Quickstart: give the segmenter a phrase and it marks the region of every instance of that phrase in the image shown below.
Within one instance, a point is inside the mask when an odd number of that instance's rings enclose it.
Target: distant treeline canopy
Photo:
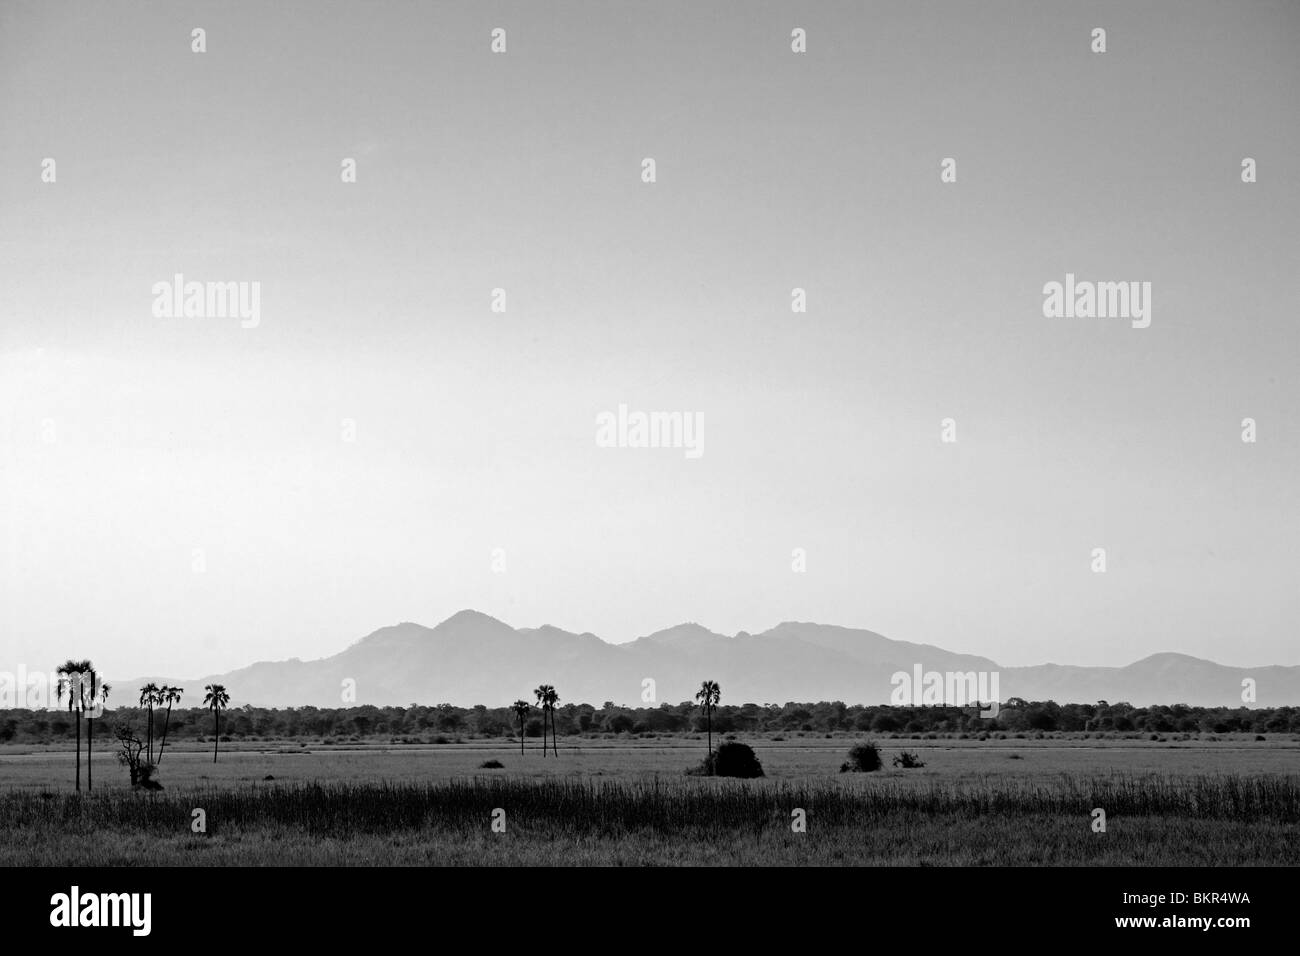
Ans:
[[[1300,733],[1300,707],[1254,708],[1194,707],[1182,704],[1138,707],[1126,703],[1058,704],[1054,702],[1028,702],[1013,698],[992,718],[980,717],[977,707],[848,706],[840,702],[722,705],[712,714],[712,733],[858,732],[883,734],[1019,732]],[[411,705],[404,707],[353,706],[333,709],[240,707],[227,711],[221,718],[222,735],[235,739],[360,737],[381,736],[411,742],[441,735],[508,737],[518,734],[518,720],[511,708]],[[631,708],[607,702],[601,707],[571,703],[555,708],[555,723],[558,734],[664,734],[705,731],[704,718],[696,702]],[[0,710],[0,742],[41,743],[75,737],[74,716],[62,711]],[[194,739],[213,733],[213,714],[203,708],[177,708],[170,714],[170,740]],[[148,713],[134,706],[105,710],[105,726],[124,723],[143,728]],[[541,736],[540,710],[525,722],[525,736]],[[163,711],[155,708],[154,721],[162,727]]]

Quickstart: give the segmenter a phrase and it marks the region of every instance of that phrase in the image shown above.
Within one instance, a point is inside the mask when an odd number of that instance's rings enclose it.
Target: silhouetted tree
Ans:
[[[59,676],[57,690],[59,702],[67,695],[69,713],[73,714],[76,731],[76,766],[75,789],[80,792],[81,746],[81,720],[88,702],[85,676],[93,670],[93,664],[88,660],[77,661],[69,659],[56,670]]]
[[[522,699],[518,699],[513,703],[512,708],[518,720],[521,751],[522,756],[524,753],[524,738],[525,722],[531,709],[530,705]]]
[[[557,738],[557,732],[555,718],[555,707],[558,703],[560,699],[553,686],[549,685],[544,685],[545,693],[545,704],[546,710],[550,712],[552,746],[554,754],[558,759]]]
[[[214,728],[214,763],[216,763],[220,736],[219,727],[220,712],[229,704],[229,696],[223,685],[219,684],[205,685],[206,694],[203,702],[205,707],[211,710],[214,716],[215,723]]]
[[[166,742],[172,708],[175,703],[179,703],[184,692],[184,688],[165,685],[159,688],[158,696],[167,706],[163,733],[159,751],[157,764],[160,764]]]
[[[546,701],[548,686],[543,684],[538,686],[534,691],[535,698],[538,706],[542,709],[543,716],[542,720],[543,724],[543,756],[546,756],[547,711]]]
[[[147,759],[152,762],[153,710],[159,695],[160,688],[152,681],[140,687],[139,706],[147,712],[145,734]]]
[[[712,755],[711,740],[711,719],[713,711],[720,702],[720,687],[716,681],[706,680],[702,682],[700,690],[695,694],[695,699],[699,701],[706,717],[708,737],[708,753]]]

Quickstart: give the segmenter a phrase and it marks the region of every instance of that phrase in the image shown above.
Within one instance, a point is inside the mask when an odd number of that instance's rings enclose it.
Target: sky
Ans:
[[[857,627],[1013,664],[1124,664],[1166,650],[1238,665],[1297,664],[1300,491],[1296,300],[1300,6],[1290,3],[353,3],[111,4],[51,1],[0,5],[0,670],[51,668],[68,657],[91,657],[105,674],[199,676],[269,659],[326,657],[381,626],[408,620],[432,625],[469,606],[518,626],[554,625],[620,642],[688,620],[728,634],[800,619]],[[1151,282],[1151,320],[1044,317],[1044,285],[1070,273],[1082,280]],[[701,456],[673,448],[599,447],[596,416],[619,408],[693,414],[704,424]],[[181,273],[189,281],[260,283],[257,326],[233,316],[158,317],[153,287]],[[1257,160],[1257,182],[1241,182],[1242,158]],[[807,312],[791,311],[793,288],[806,289]],[[1093,28],[1106,29],[1106,53],[1091,51]],[[492,53],[492,29],[506,30],[506,52]],[[945,157],[956,159],[956,182],[940,181]],[[794,28],[806,30],[807,52],[791,51]]]

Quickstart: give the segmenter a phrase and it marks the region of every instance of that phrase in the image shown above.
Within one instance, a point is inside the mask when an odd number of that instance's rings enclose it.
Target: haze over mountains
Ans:
[[[189,679],[156,675],[119,682],[118,686],[136,688],[150,679],[186,687],[185,705],[198,705],[204,684],[219,682],[227,687],[233,705],[338,707],[346,704],[405,705],[413,702],[503,706],[518,698],[531,699],[531,689],[544,682],[556,686],[564,702],[643,704],[643,680],[654,680],[654,701],[674,703],[691,699],[703,678],[719,680],[726,703],[837,700],[850,704],[889,704],[896,671],[997,672],[999,698],[1052,699],[1060,702],[1127,701],[1135,705],[1183,703],[1205,706],[1241,706],[1242,679],[1255,680],[1259,707],[1300,703],[1300,666],[1228,667],[1177,653],[1159,653],[1123,667],[1091,667],[1050,664],[1004,668],[988,658],[950,652],[934,646],[892,640],[871,631],[811,623],[786,622],[758,634],[723,635],[689,622],[622,644],[610,644],[590,633],[576,634],[550,626],[517,629],[480,612],[465,609],[432,628],[409,622],[382,628],[335,655],[312,661],[259,662],[232,672]],[[344,686],[355,686],[355,699],[344,699]]]

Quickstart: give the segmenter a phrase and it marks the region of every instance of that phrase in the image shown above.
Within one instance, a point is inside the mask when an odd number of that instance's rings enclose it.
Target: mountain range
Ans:
[[[704,678],[720,682],[724,703],[838,700],[850,704],[891,704],[895,673],[972,673],[997,674],[996,697],[1065,702],[1126,701],[1135,705],[1186,703],[1201,706],[1242,706],[1243,680],[1255,681],[1256,707],[1300,704],[1300,666],[1229,667],[1178,653],[1159,653],[1120,668],[1049,664],[1004,668],[988,658],[951,652],[934,646],[893,640],[871,631],[813,623],[785,622],[759,634],[722,635],[695,623],[684,623],[623,644],[611,644],[590,633],[577,634],[554,627],[514,628],[484,613],[465,609],[432,628],[409,622],[381,628],[335,655],[320,659],[259,662],[232,672],[187,679],[154,675],[118,683],[135,689],[149,680],[186,687],[183,706],[199,705],[204,684],[224,683],[234,705],[340,707],[354,704],[403,705],[412,703],[503,706],[518,698],[530,699],[539,683],[554,684],[564,702],[644,706],[647,701],[675,703],[691,699]]]

